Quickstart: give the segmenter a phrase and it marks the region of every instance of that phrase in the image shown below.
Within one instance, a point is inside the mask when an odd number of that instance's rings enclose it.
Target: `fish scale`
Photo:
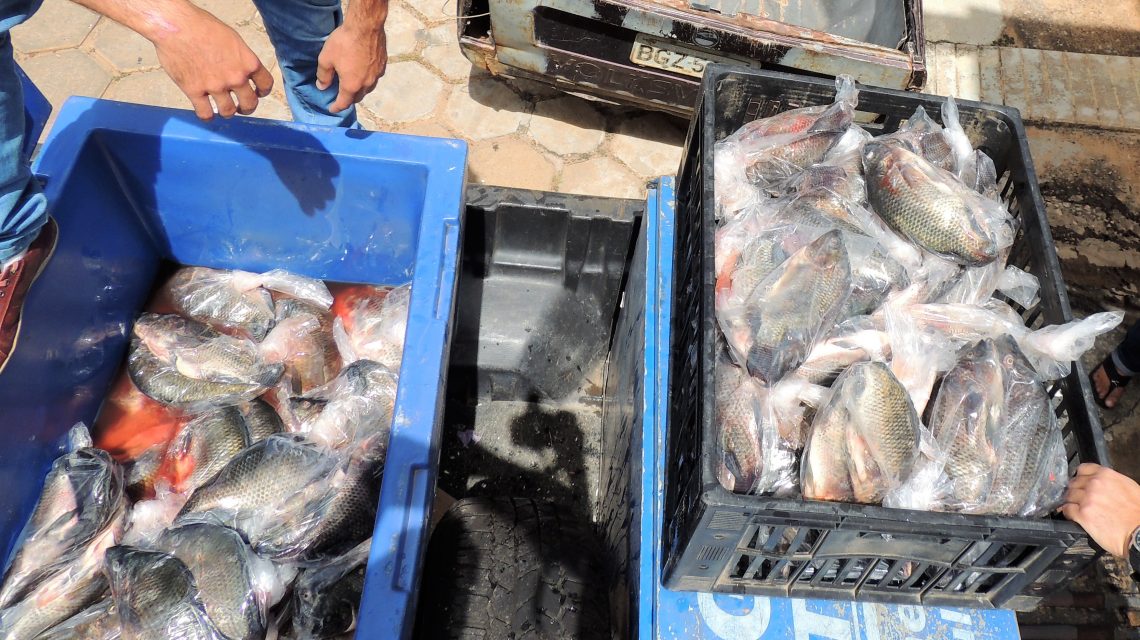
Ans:
[[[232,285],[234,278],[232,273],[203,267],[184,267],[173,276],[167,286],[171,303],[178,312],[187,317],[224,329],[242,329],[257,341],[263,339],[274,324],[274,310],[271,295],[263,289],[257,288],[243,291]]]
[[[749,300],[747,317],[752,333],[752,341],[746,357],[749,372],[766,382],[773,383],[802,363],[813,340],[824,326],[830,326],[850,291],[850,264],[838,231],[829,231],[787,260],[769,276],[770,286],[762,284]],[[809,292],[805,305],[805,292]]]
[[[857,434],[866,451],[850,451],[852,468],[859,467],[866,469],[865,473],[853,475],[857,495],[865,502],[877,502],[888,491],[902,482],[911,472],[917,459],[920,422],[907,391],[884,362],[866,362],[853,365],[835,383],[842,386],[852,424],[851,432]]]
[[[762,472],[762,457],[757,410],[747,374],[728,359],[723,352],[716,365],[716,420],[720,434],[719,438],[725,458],[725,465],[722,471],[721,483],[728,489],[739,492],[748,492],[754,487]]]
[[[198,589],[192,574],[185,564],[172,555],[160,552],[121,546],[110,549],[106,555],[106,572],[109,578],[113,598],[121,619],[123,640],[227,640],[210,620],[198,595]]]
[[[936,180],[934,176],[939,170],[914,153],[897,145],[870,142],[865,146],[864,158],[869,202],[877,213],[893,228],[929,251],[970,266],[979,266],[991,262],[998,256],[999,247],[995,238],[980,226],[977,212],[944,181]]]
[[[330,470],[334,460],[313,444],[298,436],[278,434],[246,449],[234,458],[211,479],[193,492],[175,522],[186,519],[192,514],[209,513],[243,528],[252,519],[258,521],[275,519],[285,504]]]
[[[193,576],[206,613],[221,633],[231,640],[260,640],[265,635],[266,617],[253,586],[249,563],[250,550],[237,532],[227,528],[205,523],[193,523],[165,531],[156,543],[156,548],[171,554],[184,563]]]

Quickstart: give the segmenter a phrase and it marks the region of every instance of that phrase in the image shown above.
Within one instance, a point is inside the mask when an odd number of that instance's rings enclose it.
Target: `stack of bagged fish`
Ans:
[[[411,287],[340,286],[335,296],[323,282],[276,270],[261,274],[187,267],[176,272],[133,326],[125,374],[105,402],[92,437],[82,425],[71,430],[70,452],[55,461],[0,587],[0,636],[8,640],[86,640],[186,638],[232,640],[336,638],[352,631],[356,621],[396,397]]]
[[[894,131],[876,137],[854,121],[859,92],[850,77],[840,77],[833,104],[796,109],[748,123],[715,145],[715,311],[719,327],[714,393],[720,452],[719,481],[730,491],[969,513],[1036,516],[1059,502],[1068,480],[1068,465],[1059,425],[1045,383],[1069,374],[1070,363],[1091,347],[1095,337],[1121,323],[1120,313],[1097,314],[1077,322],[1031,330],[1018,312],[1038,304],[1038,282],[1034,276],[1006,263],[1019,225],[1001,199],[994,160],[970,144],[952,97],[943,104],[941,126],[920,107]]]

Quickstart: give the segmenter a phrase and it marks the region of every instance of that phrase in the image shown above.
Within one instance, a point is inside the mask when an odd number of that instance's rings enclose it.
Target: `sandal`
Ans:
[[[1097,403],[1102,407],[1108,409],[1106,401],[1117,389],[1122,389],[1128,385],[1133,376],[1124,375],[1119,371],[1114,362],[1110,353],[1090,375],[1090,383],[1092,384]],[[1097,394],[1096,383],[1093,379],[1097,372],[1103,370],[1109,381],[1109,388],[1103,395]]]

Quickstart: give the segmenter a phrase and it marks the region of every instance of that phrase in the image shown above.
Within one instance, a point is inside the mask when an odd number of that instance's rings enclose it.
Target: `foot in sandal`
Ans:
[[[1089,376],[1092,383],[1097,401],[1103,407],[1110,409],[1116,406],[1124,392],[1125,388],[1133,376],[1122,374],[1114,362],[1113,354],[1109,354]]]

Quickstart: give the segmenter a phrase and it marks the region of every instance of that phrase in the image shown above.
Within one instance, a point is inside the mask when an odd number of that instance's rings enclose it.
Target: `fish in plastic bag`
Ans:
[[[336,467],[337,459],[315,444],[295,434],[277,434],[243,450],[206,483],[194,490],[178,515],[176,523],[203,521],[218,523],[236,529],[253,542],[267,530],[297,515],[310,495],[323,491],[323,483]]]
[[[81,548],[80,552],[64,567],[37,584],[22,600],[0,611],[0,636],[7,640],[32,640],[48,629],[66,621],[95,603],[102,597],[107,588],[107,582],[102,571],[106,554],[115,546],[122,535],[125,507],[121,504],[108,524]]]
[[[411,296],[411,284],[391,288],[369,287],[375,294],[366,290],[358,291],[356,296],[344,301],[344,312],[338,314],[352,349],[353,360],[361,359],[376,361],[395,373],[400,370]]]
[[[341,556],[302,571],[294,586],[292,626],[297,640],[322,640],[339,637],[353,631],[356,625],[370,549],[373,541],[369,538]]]
[[[800,365],[824,329],[832,327],[851,291],[851,266],[839,231],[830,231],[795,253],[764,279],[742,304],[717,305],[718,319],[737,363],[746,368],[750,374],[769,384],[773,384]]]
[[[173,555],[126,546],[118,546],[107,551],[105,563],[105,570],[109,580],[114,604],[119,614],[123,640],[162,640],[174,638],[181,640],[227,640],[207,615],[193,575],[187,566]]]
[[[176,316],[145,313],[135,323],[128,359],[128,369],[132,382],[146,395],[162,403],[192,411],[235,404],[255,398],[277,382],[284,370],[283,365],[265,363],[254,343],[222,335],[203,324]]]
[[[943,378],[937,394],[931,405],[929,423],[935,453],[921,462],[919,469],[905,485],[883,502],[889,506],[915,509],[977,513],[984,506],[997,463],[996,446],[1005,427],[1006,399],[1002,354],[992,339],[984,339],[963,350],[954,366]]]
[[[387,436],[390,431],[398,388],[398,376],[383,365],[369,360],[358,360],[344,368],[338,376],[326,385],[300,397],[287,400],[287,426],[291,431],[305,434],[319,444],[334,448],[342,448],[377,433]]]
[[[226,407],[201,414],[186,424],[172,442],[166,453],[161,475],[170,482],[176,492],[192,491],[210,479],[241,451],[272,434],[283,431],[283,424],[275,412],[262,401],[256,400],[240,407]]]
[[[722,453],[718,473],[719,480],[727,490],[739,493],[750,493],[756,488],[763,470],[762,413],[759,397],[762,390],[756,382],[741,369],[722,351],[722,356],[717,359],[715,377],[715,420],[719,434],[718,439]]]
[[[339,470],[328,479],[327,490],[305,507],[305,516],[299,521],[293,520],[269,529],[262,537],[257,546],[258,553],[278,561],[287,560],[311,561],[317,558],[343,553],[371,536],[374,526],[386,451],[386,438],[379,433],[363,441],[353,449]]]
[[[1044,386],[1031,364],[1011,336],[1004,336],[996,341],[1001,352],[1004,369],[1007,418],[999,434],[995,449],[997,464],[984,507],[984,513],[1003,515],[1028,515],[1037,508],[1036,502],[1042,483],[1042,476],[1055,472],[1056,441],[1060,436],[1060,429]]]
[[[154,543],[154,549],[173,555],[185,565],[192,575],[207,617],[225,637],[231,640],[259,640],[266,636],[268,608],[284,593],[284,585],[274,584],[278,579],[277,572],[271,563],[255,554],[236,531],[209,523],[191,523],[163,532]]]
[[[714,187],[722,219],[756,202],[763,194],[752,186],[779,191],[786,182],[804,169],[820,161],[841,139],[851,123],[858,98],[858,90],[851,76],[842,75],[836,79],[837,92],[835,101],[831,105],[786,111],[771,117],[748,123],[714,146]]]
[[[887,224],[925,250],[967,266],[979,266],[992,262],[1013,242],[1014,221],[1001,204],[985,198],[963,184],[952,174],[932,165],[921,157],[901,146],[874,141],[865,145],[863,159],[870,204]]]
[[[296,323],[297,332],[291,333],[286,352],[281,361],[286,365],[285,376],[292,381],[294,393],[305,393],[332,380],[343,366],[340,355],[333,338],[333,314],[308,302],[290,298],[276,301],[277,323],[290,322]]]
[[[163,293],[177,312],[187,317],[204,323],[220,331],[240,336],[247,336],[259,341],[265,337],[276,321],[271,291],[276,291],[327,309],[332,305],[332,297],[324,283],[278,269],[261,274],[232,270],[220,270],[201,267],[184,267],[174,274],[167,284]]]
[[[72,450],[54,461],[47,475],[37,503],[21,534],[17,549],[8,566],[0,592],[0,608],[10,607],[26,597],[37,585],[52,575],[72,565],[90,546],[91,542],[108,529],[124,509],[124,485],[121,467],[105,451],[91,447],[90,436],[83,426],[75,426],[69,435]]]
[[[801,481],[804,497],[810,499],[857,502],[871,504],[879,502],[885,495],[900,486],[910,474],[918,458],[922,427],[907,391],[883,362],[863,362],[852,365],[837,379],[824,406],[816,413],[801,467]]]
[[[104,599],[35,637],[35,640],[118,640],[121,636],[121,629],[117,611],[111,599]]]

